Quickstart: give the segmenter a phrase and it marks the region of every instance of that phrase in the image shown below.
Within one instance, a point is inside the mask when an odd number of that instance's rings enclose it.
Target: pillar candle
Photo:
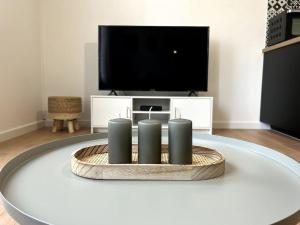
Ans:
[[[143,164],[160,164],[161,162],[161,122],[157,120],[153,120],[149,119],[150,120],[143,120],[138,122],[138,163]]]
[[[169,149],[169,163],[172,164],[191,164],[192,162],[192,121],[184,119],[174,119],[169,121],[168,126]]]
[[[108,155],[109,163],[112,164],[128,164],[132,162],[132,124],[131,120],[127,119],[119,118],[117,119],[113,119],[108,122]]]

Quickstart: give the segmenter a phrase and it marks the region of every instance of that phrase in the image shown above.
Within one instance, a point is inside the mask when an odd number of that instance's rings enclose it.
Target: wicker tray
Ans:
[[[162,145],[162,164],[137,164],[137,145],[133,145],[133,156],[132,154],[133,164],[108,164],[108,145],[96,145],[76,151],[71,157],[71,168],[73,173],[82,177],[94,179],[109,179],[142,180],[201,180],[214,178],[224,174],[225,168],[225,159],[221,154],[214,150],[197,146],[193,146],[193,163],[190,165],[180,165],[168,164],[168,152],[167,154],[168,146],[166,145]]]

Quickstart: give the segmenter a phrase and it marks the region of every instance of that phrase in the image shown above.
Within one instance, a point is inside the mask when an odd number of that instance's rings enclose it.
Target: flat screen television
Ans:
[[[207,91],[208,75],[209,34],[209,27],[141,26],[99,26],[99,90],[140,90],[144,91],[148,90],[165,91]]]

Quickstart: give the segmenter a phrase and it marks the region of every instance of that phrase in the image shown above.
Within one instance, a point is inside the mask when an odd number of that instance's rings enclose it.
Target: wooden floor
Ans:
[[[247,141],[265,146],[273,149],[283,153],[294,159],[300,163],[300,141],[293,139],[283,135],[266,130],[232,130],[226,129],[222,130],[219,130],[215,130],[213,134],[217,135],[235,138]],[[74,134],[70,134],[65,131],[56,133],[51,132],[50,128],[45,128],[38,130],[16,138],[0,143],[0,169],[11,159],[17,155],[35,146],[39,145],[56,140],[62,139],[76,135],[89,134],[89,129],[83,129],[78,132]],[[0,225],[13,225],[17,224],[5,211],[1,203],[0,204]]]

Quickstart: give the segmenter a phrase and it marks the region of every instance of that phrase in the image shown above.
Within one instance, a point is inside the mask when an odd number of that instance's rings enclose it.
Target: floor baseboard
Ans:
[[[262,123],[258,121],[214,121],[213,124],[213,128],[216,129],[265,129],[269,130],[270,128],[270,126],[266,124]],[[88,120],[80,120],[78,121],[81,127],[89,128],[90,126],[90,121]],[[53,120],[46,120],[46,127],[51,127],[53,122],[51,121]]]
[[[45,122],[43,121],[45,120],[39,120],[41,121],[37,121],[23,125],[11,129],[5,130],[0,132],[0,142],[2,142],[9,139],[19,136],[20,136],[27,133],[38,129],[44,127]]]
[[[266,124],[262,123],[258,121],[214,121],[213,124],[213,128],[220,129],[265,129],[269,130],[270,128],[270,126]]]
[[[90,128],[90,121],[88,120],[78,120],[78,122],[80,126],[81,127],[86,128]],[[48,127],[52,127],[53,121],[54,120],[47,119],[45,122],[45,126]],[[64,127],[66,127],[66,123],[65,122]]]

